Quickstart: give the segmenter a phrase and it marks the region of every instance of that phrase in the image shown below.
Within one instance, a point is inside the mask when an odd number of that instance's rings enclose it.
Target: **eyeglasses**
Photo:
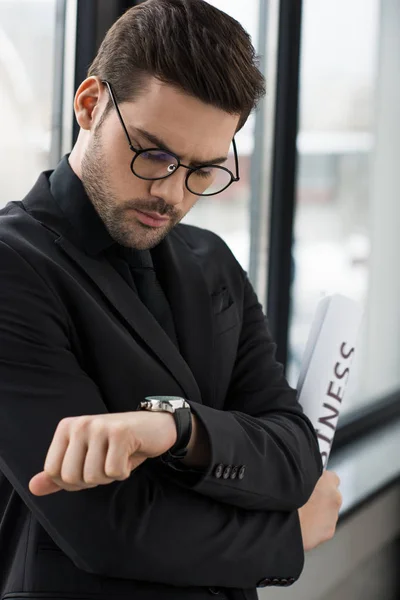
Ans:
[[[236,176],[227,168],[212,164],[199,167],[190,167],[181,163],[179,157],[172,153],[156,148],[139,149],[133,146],[110,83],[104,80],[102,83],[106,85],[127,139],[131,150],[135,153],[130,165],[132,173],[141,179],[150,181],[164,179],[175,173],[180,166],[188,170],[185,180],[185,184],[188,190],[197,196],[211,196],[220,193],[226,189],[234,182],[239,181],[239,168],[236,144],[233,137],[232,141],[234,153]]]

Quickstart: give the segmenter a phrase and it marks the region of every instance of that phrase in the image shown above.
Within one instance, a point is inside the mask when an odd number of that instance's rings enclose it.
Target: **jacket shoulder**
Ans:
[[[5,205],[0,211],[0,240],[11,245],[14,239],[18,237],[20,229],[23,229],[30,220],[24,209],[21,201],[12,201]]]

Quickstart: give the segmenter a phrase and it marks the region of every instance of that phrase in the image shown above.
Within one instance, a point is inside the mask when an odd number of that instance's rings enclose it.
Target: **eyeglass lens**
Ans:
[[[178,161],[174,156],[162,151],[154,150],[148,150],[137,155],[132,164],[132,171],[138,176],[143,178],[152,180],[165,178],[172,174],[178,166]],[[220,192],[228,186],[231,181],[231,176],[229,172],[224,169],[217,166],[211,167],[206,166],[191,172],[187,180],[187,186],[191,192],[197,195],[208,195]]]

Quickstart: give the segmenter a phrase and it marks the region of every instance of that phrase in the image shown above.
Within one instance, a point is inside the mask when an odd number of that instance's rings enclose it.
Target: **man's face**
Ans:
[[[81,164],[81,179],[92,202],[114,240],[122,245],[139,249],[148,249],[158,244],[165,236],[187,213],[199,198],[186,189],[185,182],[188,171],[182,167],[165,179],[151,181],[139,179],[131,171],[130,164],[134,156],[114,107],[101,122],[101,114],[109,98],[107,89],[103,84],[97,114],[89,133]],[[168,85],[151,78],[145,92],[133,102],[119,104],[123,120],[128,130],[133,147],[145,149],[157,147],[146,135],[155,136],[186,165],[208,163],[214,158],[227,156],[240,116],[231,115],[185,94]]]

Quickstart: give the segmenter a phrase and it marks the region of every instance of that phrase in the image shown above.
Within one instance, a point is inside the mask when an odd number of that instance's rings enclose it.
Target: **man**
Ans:
[[[300,576],[305,551],[333,536],[340,503],[337,475],[322,472],[315,434],[274,358],[275,348],[258,302],[246,275],[223,242],[211,232],[177,224],[201,196],[222,190],[239,179],[239,164],[232,174],[224,165],[232,140],[264,90],[249,38],[238,23],[202,0],[150,0],[127,12],[109,31],[83,83],[76,92],[74,106],[81,133],[72,151],[53,172],[44,172],[24,201],[10,203],[0,214],[0,388],[1,392],[0,479],[0,553],[2,598],[206,599],[215,594],[222,598],[257,598],[256,586],[289,585]]]

